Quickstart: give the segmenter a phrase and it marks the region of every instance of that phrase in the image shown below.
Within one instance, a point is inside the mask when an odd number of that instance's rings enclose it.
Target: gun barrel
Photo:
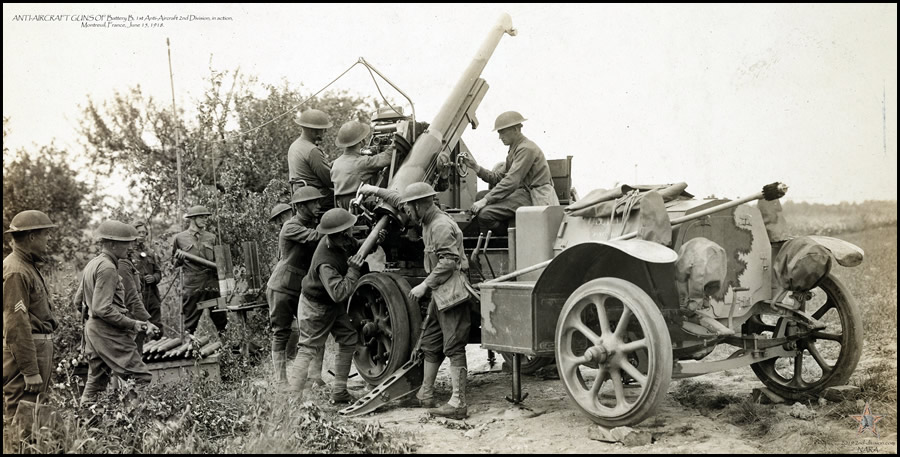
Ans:
[[[469,95],[479,80],[482,72],[504,33],[514,36],[517,32],[513,29],[511,17],[504,12],[491,30],[468,67],[464,72],[428,128],[416,141],[410,154],[398,170],[388,188],[401,192],[409,184],[424,180],[427,169],[445,147],[453,148],[455,144],[445,144],[451,141],[458,122],[466,118],[459,112],[464,109]]]
[[[411,183],[427,180],[426,173],[443,149],[453,149],[463,130],[459,127],[467,122],[474,122],[474,111],[487,89],[480,76],[504,33],[515,36],[516,32],[512,25],[511,17],[504,13],[500,17],[483,42],[481,46],[428,128],[415,142],[411,151],[392,179],[388,188],[401,193]],[[369,234],[357,253],[363,257],[367,256],[374,248],[378,233],[388,224],[388,216],[383,216]]]

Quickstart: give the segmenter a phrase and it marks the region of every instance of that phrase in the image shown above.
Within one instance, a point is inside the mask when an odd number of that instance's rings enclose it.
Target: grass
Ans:
[[[869,403],[873,413],[891,418],[896,418],[897,410],[897,374],[896,365],[882,359],[873,365],[857,369],[856,373],[851,377],[850,383],[860,388],[859,400],[846,400],[829,406],[825,414],[831,418],[844,419],[851,415],[858,415],[862,413],[862,404]],[[883,427],[889,425],[886,423],[878,424]]]
[[[844,203],[836,205],[830,205],[787,201],[783,203],[784,216],[791,234],[796,235],[832,235],[856,232],[882,227],[897,226],[897,203],[893,201],[869,201],[854,204]]]
[[[858,370],[855,379],[850,379],[856,386],[860,387],[860,397],[866,401],[875,402],[880,402],[888,405],[892,404],[896,406],[897,400],[897,373],[896,366],[884,360],[873,366]]]
[[[717,392],[717,388],[713,383],[706,381],[682,380],[677,385],[671,393],[672,398],[684,406],[701,410],[701,412],[707,412],[711,410],[720,410],[732,404],[740,401],[740,398],[734,395]]]
[[[773,414],[771,405],[762,405],[749,398],[745,398],[736,402],[728,404],[725,408],[723,415],[728,422],[734,425],[740,426],[753,436],[761,437],[767,434],[772,427],[774,422],[772,419]]]
[[[897,321],[897,227],[895,225],[862,232],[845,234],[838,237],[857,245],[865,251],[865,258],[862,264],[854,268],[835,267],[835,273],[850,290],[862,312],[866,349],[880,351],[891,347],[896,351]]]
[[[52,401],[61,413],[60,424],[53,429],[38,433],[33,440],[24,441],[16,439],[9,427],[4,427],[4,453],[100,453],[107,454],[140,453],[408,453],[415,449],[407,439],[388,436],[380,425],[354,423],[338,417],[335,409],[323,409],[311,403],[303,404],[294,396],[271,389],[256,380],[264,376],[262,367],[256,364],[242,381],[227,383],[215,383],[207,381],[184,382],[176,385],[152,385],[141,393],[142,401],[134,408],[123,405],[121,392],[108,392],[94,408],[77,407],[77,391],[57,391]]]
[[[840,444],[841,439],[836,432],[818,419],[804,420],[795,420],[775,421],[770,417],[768,421],[770,425],[763,429],[755,429],[754,433],[758,433],[764,430],[766,438],[760,442],[762,453],[783,454],[812,454],[841,452],[842,448]]]
[[[897,399],[897,226],[893,225],[859,232],[842,234],[837,237],[860,246],[866,253],[864,263],[854,268],[836,267],[836,274],[849,289],[861,311],[863,324],[864,341],[862,360],[850,380],[850,384],[860,387],[860,400],[869,402],[873,412],[891,419],[880,422],[878,426],[896,431]],[[846,419],[848,415],[861,415],[862,407],[855,401],[845,401],[828,407],[827,416],[838,419]]]
[[[246,359],[227,351],[220,353],[221,383],[199,380],[163,385],[152,385],[141,392],[141,402],[137,408],[128,408],[123,401],[125,390],[107,392],[97,406],[90,409],[78,406],[79,380],[71,360],[79,358],[80,319],[74,314],[62,312],[55,342],[67,346],[57,348],[58,367],[48,403],[58,411],[59,421],[54,428],[37,434],[30,440],[19,440],[11,427],[4,426],[4,453],[94,453],[103,454],[148,453],[409,453],[415,449],[408,439],[389,435],[378,425],[360,424],[338,417],[335,410],[302,403],[295,397],[267,387],[265,380],[270,369],[269,352],[264,350]],[[251,313],[248,320],[252,341],[267,348],[266,312]],[[203,317],[198,333],[215,333],[210,321]],[[56,293],[54,309],[65,310],[65,298]],[[229,325],[228,338],[236,338],[240,327]],[[322,392],[313,392],[319,401],[323,398]]]

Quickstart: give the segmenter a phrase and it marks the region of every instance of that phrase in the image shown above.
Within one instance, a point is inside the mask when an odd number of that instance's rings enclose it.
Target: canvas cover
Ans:
[[[583,198],[565,208],[568,215],[586,217],[608,217],[614,214],[622,215],[626,208],[622,203],[622,198],[630,194],[637,195],[636,200],[632,206],[632,210],[640,209],[640,200],[650,191],[656,191],[662,198],[666,202],[680,198],[692,198],[691,194],[684,192],[688,184],[682,182],[668,185],[623,185],[610,189],[595,189]]]
[[[811,290],[830,272],[832,265],[832,257],[828,249],[811,237],[804,236],[791,239],[784,244],[773,261],[776,281],[781,288],[796,292]]]
[[[650,191],[643,196],[641,209],[638,213],[640,226],[638,237],[644,240],[659,243],[667,246],[671,244],[672,238],[672,227],[664,203],[663,197],[657,191]]]
[[[675,277],[681,305],[692,310],[698,309],[702,304],[705,298],[718,292],[724,282],[727,269],[727,259],[725,250],[716,243],[706,238],[698,237],[690,240],[683,244],[679,250],[679,257],[675,265]]]

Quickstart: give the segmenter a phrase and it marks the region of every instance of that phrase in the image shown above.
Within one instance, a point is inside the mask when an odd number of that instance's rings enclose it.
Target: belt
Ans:
[[[33,339],[52,339],[52,334],[46,334],[32,333],[31,335]]]

